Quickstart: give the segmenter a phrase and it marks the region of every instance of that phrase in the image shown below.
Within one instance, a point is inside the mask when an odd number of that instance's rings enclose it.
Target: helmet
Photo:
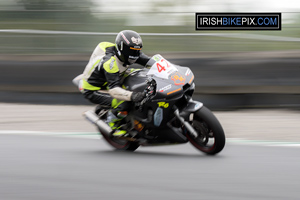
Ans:
[[[140,36],[137,32],[130,30],[124,30],[119,33],[118,34],[115,41],[117,53],[117,57],[123,62],[127,65],[130,65],[136,62],[140,55],[140,51],[142,48],[142,40]]]

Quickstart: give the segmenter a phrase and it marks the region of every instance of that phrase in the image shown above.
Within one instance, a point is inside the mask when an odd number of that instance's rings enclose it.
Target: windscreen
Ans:
[[[160,78],[166,79],[174,72],[178,71],[178,70],[175,65],[174,65],[162,57],[161,55],[157,54],[152,57],[153,60],[155,60],[155,62],[151,67],[147,75],[153,75]]]

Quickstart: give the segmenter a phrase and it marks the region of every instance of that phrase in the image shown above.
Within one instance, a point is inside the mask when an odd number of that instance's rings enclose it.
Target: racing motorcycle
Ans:
[[[218,120],[209,109],[204,106],[203,103],[193,100],[192,97],[195,87],[194,80],[194,75],[190,68],[176,65],[171,63],[160,55],[158,54],[151,58],[149,62],[151,67],[142,69],[134,70],[126,75],[122,80],[123,87],[131,91],[144,92],[145,98],[140,102],[136,103],[132,103],[132,108],[121,122],[122,130],[127,130],[128,134],[122,137],[112,136],[112,128],[105,122],[110,108],[100,105],[101,109],[96,113],[92,110],[85,112],[84,115],[87,119],[97,126],[100,133],[107,142],[116,149],[121,150],[134,151],[140,146],[147,146],[190,143],[199,150],[210,155],[214,155],[220,152],[225,146],[225,135],[222,127]],[[80,85],[80,76],[72,80],[76,85]]]

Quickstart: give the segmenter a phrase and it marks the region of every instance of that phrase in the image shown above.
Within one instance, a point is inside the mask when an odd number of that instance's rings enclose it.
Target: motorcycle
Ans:
[[[189,142],[197,149],[209,155],[214,155],[222,151],[225,145],[225,135],[222,127],[218,120],[211,111],[200,102],[193,100],[192,97],[195,87],[194,80],[194,75],[190,68],[176,65],[171,63],[160,55],[158,54],[151,58],[149,62],[151,67],[135,70],[127,74],[122,80],[123,87],[131,91],[144,92],[145,98],[140,102],[136,103],[132,103],[132,108],[126,117],[121,121],[122,129],[127,130],[128,135],[120,137],[112,136],[112,130],[106,122],[107,115],[110,108],[102,106],[100,110],[97,114],[91,110],[84,113],[84,116],[96,126],[103,137],[110,145],[119,150],[135,151],[139,146],[153,146],[158,145],[181,144]],[[76,85],[80,84],[80,78],[76,77],[73,81]]]

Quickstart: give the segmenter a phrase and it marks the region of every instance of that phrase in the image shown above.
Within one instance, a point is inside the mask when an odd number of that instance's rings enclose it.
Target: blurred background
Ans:
[[[190,67],[196,75],[196,99],[202,101],[209,107],[215,109],[249,108],[256,107],[300,107],[300,2],[296,0],[276,1],[267,0],[263,1],[255,0],[188,0],[184,1],[176,0],[139,0],[130,0],[126,1],[116,0],[86,0],[82,1],[76,0],[0,0],[0,81],[0,102],[7,102],[52,103],[59,104],[89,104],[79,93],[71,81],[74,77],[82,72],[93,50],[99,42],[104,41],[114,42],[117,33],[122,30],[127,29],[135,30],[141,34],[144,45],[143,52],[150,56],[159,53],[174,63]],[[282,12],[282,31],[195,31],[195,12]]]
[[[0,199],[76,199],[201,199],[299,199],[299,148],[292,148],[300,145],[300,114],[300,0],[0,0],[0,140]],[[193,98],[202,102],[211,109],[220,121],[225,131],[227,143],[222,153],[215,158],[204,156],[188,145],[149,148],[142,149],[133,154],[113,151],[101,140],[95,127],[81,117],[83,112],[94,107],[86,100],[72,83],[72,79],[83,71],[95,47],[102,41],[114,42],[117,33],[125,29],[131,29],[140,33],[144,43],[143,52],[150,56],[160,54],[175,64],[190,67],[195,75],[196,92]],[[195,31],[195,12],[282,12],[282,31]],[[273,147],[277,144],[289,146],[289,148]],[[98,138],[92,141],[83,138]]]

